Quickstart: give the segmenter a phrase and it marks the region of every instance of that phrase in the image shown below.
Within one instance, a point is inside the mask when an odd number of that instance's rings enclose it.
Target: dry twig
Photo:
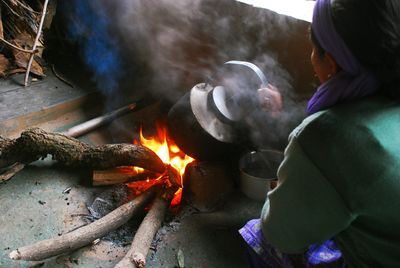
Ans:
[[[41,13],[34,10],[29,6],[18,0],[12,0],[16,3],[21,7],[26,10],[32,13],[37,14],[41,14]]]
[[[32,51],[35,51],[41,35],[42,30],[43,26],[47,11],[47,8],[49,0],[45,0],[43,7],[43,9],[41,18],[39,26],[37,32],[35,40],[33,46]],[[25,77],[24,85],[27,86],[28,86],[29,79],[29,75],[32,64],[34,58],[34,54],[33,52],[30,56],[29,63],[28,61],[27,69]]]
[[[0,41],[7,45],[8,46],[10,46],[12,48],[22,52],[27,53],[33,54],[37,52],[38,51],[37,49],[33,50],[30,50],[24,49],[13,44],[4,39],[5,38],[0,37]]]

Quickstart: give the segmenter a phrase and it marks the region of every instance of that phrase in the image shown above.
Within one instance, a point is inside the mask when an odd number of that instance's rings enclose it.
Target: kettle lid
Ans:
[[[190,93],[190,103],[192,111],[197,121],[204,130],[208,133],[214,138],[222,142],[230,143],[234,143],[236,139],[236,133],[233,125],[228,123],[224,120],[222,120],[217,116],[215,115],[214,111],[210,106],[208,99],[209,94],[214,88],[210,85],[205,83],[201,83],[193,87]]]

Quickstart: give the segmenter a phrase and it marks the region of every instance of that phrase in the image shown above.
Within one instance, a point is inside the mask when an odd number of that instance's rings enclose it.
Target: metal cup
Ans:
[[[276,186],[276,173],[280,164],[283,159],[283,152],[272,150],[261,150],[259,151],[254,151],[244,154],[239,161],[240,177],[240,187],[242,192],[248,197],[255,200],[261,201],[265,200],[268,192]]]

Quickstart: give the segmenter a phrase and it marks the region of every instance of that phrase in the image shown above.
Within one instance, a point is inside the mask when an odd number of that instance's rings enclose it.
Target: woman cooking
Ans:
[[[269,193],[261,214],[261,219],[250,221],[239,231],[248,245],[249,259],[253,267],[400,267],[400,31],[400,0],[316,0],[311,30],[312,49],[311,61],[321,85],[309,102],[307,109],[309,116],[291,133],[283,162],[278,171],[278,186]]]

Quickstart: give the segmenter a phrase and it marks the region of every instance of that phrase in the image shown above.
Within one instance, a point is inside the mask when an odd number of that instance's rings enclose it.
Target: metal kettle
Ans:
[[[253,110],[258,109],[257,89],[268,85],[268,80],[259,67],[249,62],[239,61],[228,61],[219,70],[207,83],[203,83],[196,85],[175,104],[169,112],[167,122],[169,135],[181,149],[187,154],[199,160],[207,160],[216,159],[226,154],[232,153],[243,140],[243,132],[245,132],[245,126],[246,118],[251,116]]]

